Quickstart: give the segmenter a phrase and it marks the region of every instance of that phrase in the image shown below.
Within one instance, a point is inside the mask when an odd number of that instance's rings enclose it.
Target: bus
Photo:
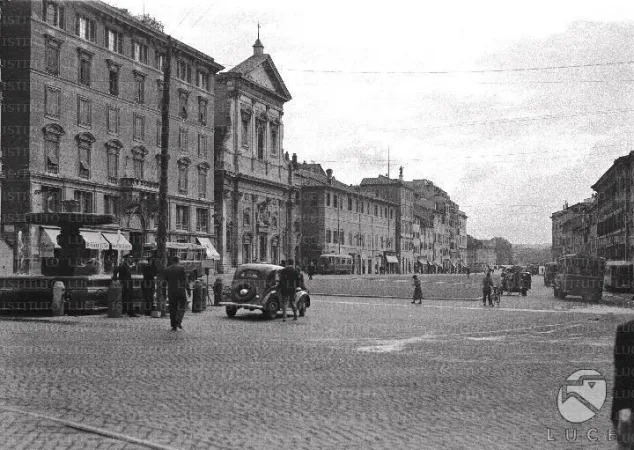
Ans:
[[[197,279],[203,275],[205,267],[209,267],[209,262],[213,262],[206,258],[207,253],[205,247],[201,245],[190,243],[167,242],[166,245],[168,264],[171,257],[178,256],[180,260],[180,264],[185,267],[185,269],[192,281]],[[143,245],[141,260],[137,266],[139,267],[146,263],[149,258],[155,258],[157,253],[157,243],[147,243]]]
[[[353,260],[352,256],[343,254],[324,254],[319,256],[317,264],[317,274],[351,274],[353,270]]]

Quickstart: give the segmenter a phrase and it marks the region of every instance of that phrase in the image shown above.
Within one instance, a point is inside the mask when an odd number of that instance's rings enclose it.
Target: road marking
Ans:
[[[179,450],[174,447],[166,446],[158,444],[145,440],[100,428],[90,426],[75,422],[57,418],[16,408],[11,407],[4,405],[0,405],[0,409],[6,411],[14,413],[32,416],[39,419],[43,419],[58,423],[67,427],[85,432],[99,435],[116,440],[132,443],[152,449],[159,450]]]

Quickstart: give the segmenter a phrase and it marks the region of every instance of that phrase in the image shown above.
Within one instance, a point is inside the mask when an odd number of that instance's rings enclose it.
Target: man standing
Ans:
[[[134,313],[133,298],[133,287],[131,267],[133,264],[133,255],[130,253],[124,257],[122,263],[113,271],[113,280],[118,280],[121,282],[122,292],[122,308],[125,313],[126,311],[129,317],[139,317]]]
[[[142,268],[143,279],[142,282],[142,291],[145,303],[145,314],[150,316],[154,305],[155,281],[157,273],[157,268],[153,257],[149,257],[146,264]]]
[[[163,277],[167,284],[167,293],[169,300],[169,308],[171,327],[172,331],[177,331],[177,329],[182,329],[182,322],[187,304],[187,297],[190,293],[190,289],[185,268],[179,264],[180,260],[178,256],[173,256],[170,261],[170,265],[164,270]]]
[[[312,260],[309,264],[307,271],[309,278],[309,280],[312,280],[315,272],[315,266]]]
[[[298,282],[298,273],[294,266],[294,260],[289,259],[285,268],[280,271],[280,292],[282,299],[282,306],[283,322],[286,322],[287,311],[287,307],[289,303],[293,312],[293,320],[297,320],[297,308],[294,301],[295,293]]]
[[[484,278],[482,283],[483,297],[483,306],[486,306],[486,301],[488,296],[488,301],[490,306],[493,306],[491,295],[491,291],[493,286],[493,282],[492,280],[490,271],[487,271],[485,278]]]
[[[619,445],[618,449],[634,449],[634,431],[632,413],[634,409],[634,321],[630,321],[617,327],[614,351],[614,363],[615,369],[611,419],[615,428]]]

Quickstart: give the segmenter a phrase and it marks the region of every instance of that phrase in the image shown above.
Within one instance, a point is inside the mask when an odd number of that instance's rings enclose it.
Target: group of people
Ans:
[[[182,330],[182,322],[187,305],[188,297],[191,293],[188,277],[184,266],[180,264],[179,256],[172,256],[169,262],[169,266],[163,270],[161,287],[166,289],[166,293],[169,300],[169,311],[172,331]],[[134,291],[132,277],[132,271],[135,257],[131,254],[127,254],[123,259],[121,264],[115,268],[112,279],[120,282],[122,290],[122,311],[131,317],[138,317],[134,309]],[[155,303],[156,284],[158,273],[158,267],[154,258],[149,258],[147,263],[142,266],[142,280],[141,289],[145,305],[145,314],[150,315],[152,310],[160,309],[162,317],[164,314],[161,307]]]
[[[297,320],[298,316],[297,306],[295,302],[295,292],[298,287],[303,290],[307,290],[304,283],[303,273],[296,268],[293,260],[289,259],[288,261],[281,261],[280,265],[285,267],[280,272],[279,288],[281,294],[283,323],[286,321],[287,313],[287,309],[289,304],[293,312],[293,320]],[[308,276],[311,277],[310,271]]]

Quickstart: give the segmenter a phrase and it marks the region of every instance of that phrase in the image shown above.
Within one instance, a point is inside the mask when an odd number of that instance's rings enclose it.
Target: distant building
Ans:
[[[552,225],[552,245],[551,250],[553,261],[566,254],[577,253],[583,253],[594,254],[594,240],[590,239],[593,220],[590,219],[597,216],[589,214],[593,211],[594,199],[587,199],[586,201],[570,206],[566,203],[562,210],[556,212],[551,215]]]
[[[301,188],[301,240],[299,261],[305,266],[312,262],[316,263],[320,255],[330,253],[352,255],[354,264],[354,272],[358,274],[370,274],[379,272],[394,273],[398,272],[398,261],[396,247],[396,220],[399,204],[376,195],[365,192],[357,186],[349,186],[336,180],[330,168],[324,172],[320,164],[298,164],[297,183]]]
[[[476,239],[471,236],[468,236],[467,241],[467,248],[466,252],[467,256],[467,266],[473,270],[482,270],[487,268],[491,268],[498,264],[507,263],[505,262],[498,261],[498,256],[496,250],[496,242],[495,238],[487,240]]]

